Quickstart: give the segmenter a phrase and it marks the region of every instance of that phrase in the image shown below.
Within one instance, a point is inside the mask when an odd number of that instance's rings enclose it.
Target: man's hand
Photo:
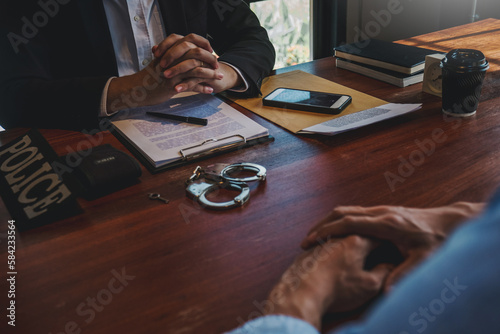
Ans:
[[[230,66],[224,63],[219,63],[219,68],[217,72],[221,75],[215,78],[201,79],[195,77],[185,80],[179,84],[175,87],[177,91],[196,91],[202,93],[219,93],[232,88],[243,85],[243,80],[235,70]]]
[[[109,86],[107,98],[107,110],[109,114],[117,111],[141,106],[156,105],[165,102],[181,91],[197,91],[208,94],[213,93],[213,88],[206,86],[200,84],[207,80],[217,80],[217,74],[213,71],[205,73],[198,73],[198,77],[192,78],[190,73],[181,74],[173,78],[165,78],[161,67],[158,60],[154,60],[143,70],[132,75],[116,78],[112,80]],[[188,86],[185,90],[178,87],[185,79]]]
[[[363,269],[367,255],[376,247],[377,243],[358,236],[351,236],[344,239],[331,241],[312,249],[298,257],[283,275],[280,281],[270,293],[268,301],[268,314],[282,314],[292,316],[307,321],[319,329],[322,315],[327,311],[338,312],[353,310],[363,305],[375,297],[380,292],[384,281],[392,267],[383,263],[368,271]]]
[[[155,58],[160,60],[160,66],[163,68],[168,68],[179,65],[187,60],[188,64],[183,64],[184,68],[183,73],[187,69],[191,69],[200,65],[199,61],[206,63],[208,67],[217,68],[217,57],[213,54],[213,50],[208,40],[196,34],[190,34],[184,37],[176,34],[172,34],[152,49]]]
[[[212,49],[208,40],[197,35],[191,34],[185,37],[173,34],[168,37],[151,51],[158,57],[143,70],[132,75],[116,78],[111,81],[108,91],[107,100],[107,109],[108,113],[140,106],[153,105],[163,103],[178,93],[188,91],[210,94],[217,89],[228,89],[231,84],[230,79],[235,80],[225,68],[219,71],[219,64],[215,55],[211,53]],[[211,83],[211,86],[206,83]]]
[[[166,38],[163,42],[153,48],[153,52],[156,58],[160,60],[159,65],[165,69],[164,74],[165,78],[170,79],[180,78],[179,82],[175,87],[176,92],[189,91],[193,91],[203,93],[218,93],[242,84],[242,80],[236,71],[231,67],[227,65],[219,63],[208,40],[196,34],[190,34],[185,37],[173,34]]]
[[[310,248],[320,240],[325,240],[331,237],[338,237],[355,234],[392,242],[399,249],[405,260],[388,276],[385,286],[387,290],[411,269],[431,254],[435,249],[439,247],[451,231],[468,219],[482,211],[484,204],[476,204],[461,202],[449,206],[427,209],[422,209],[388,206],[368,207],[340,207],[336,209],[311,229],[307,237],[303,241],[301,246],[305,249]]]

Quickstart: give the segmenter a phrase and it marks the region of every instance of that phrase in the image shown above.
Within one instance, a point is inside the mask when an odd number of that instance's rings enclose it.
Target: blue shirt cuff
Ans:
[[[261,317],[248,322],[241,327],[225,334],[300,334],[319,334],[318,330],[308,323],[299,319],[282,315],[271,315],[267,316]]]

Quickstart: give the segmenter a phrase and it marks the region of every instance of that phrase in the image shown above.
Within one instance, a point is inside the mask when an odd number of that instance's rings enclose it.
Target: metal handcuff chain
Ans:
[[[224,210],[242,206],[250,199],[250,189],[247,182],[260,181],[265,181],[267,172],[265,167],[257,164],[249,163],[237,163],[235,164],[217,164],[209,166],[205,170],[199,166],[194,170],[193,174],[186,182],[187,186],[186,190],[187,196],[197,201],[204,208],[216,210]],[[239,193],[233,200],[225,202],[212,202],[206,197],[211,193],[220,189],[225,189],[238,191]],[[243,171],[256,173],[251,177],[238,178],[230,177],[233,173]]]

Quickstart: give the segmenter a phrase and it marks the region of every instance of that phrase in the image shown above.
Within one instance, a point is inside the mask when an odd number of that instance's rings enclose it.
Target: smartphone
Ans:
[[[352,100],[351,96],[312,91],[294,89],[284,88],[278,88],[263,98],[263,104],[267,106],[286,108],[305,111],[332,114],[338,114],[350,104]]]

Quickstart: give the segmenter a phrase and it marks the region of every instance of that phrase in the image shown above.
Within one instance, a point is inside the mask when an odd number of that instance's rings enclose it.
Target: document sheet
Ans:
[[[387,104],[379,107],[369,109],[330,120],[323,123],[306,128],[298,132],[302,134],[316,134],[333,135],[358,128],[381,121],[411,112],[415,111],[421,108],[421,104]]]

